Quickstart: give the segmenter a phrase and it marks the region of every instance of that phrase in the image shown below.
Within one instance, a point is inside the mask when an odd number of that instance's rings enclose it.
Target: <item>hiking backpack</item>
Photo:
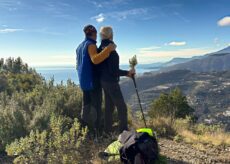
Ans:
[[[125,131],[120,135],[119,140],[122,144],[123,145],[120,149],[120,158],[123,163],[128,164],[154,164],[154,162],[158,159],[159,151],[158,144],[156,138],[157,137],[151,136],[145,132],[135,132]]]

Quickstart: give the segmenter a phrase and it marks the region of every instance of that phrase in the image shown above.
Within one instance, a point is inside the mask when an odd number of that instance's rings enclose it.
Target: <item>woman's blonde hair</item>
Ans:
[[[102,39],[109,39],[113,38],[113,31],[112,27],[108,26],[105,26],[100,28],[100,32]]]

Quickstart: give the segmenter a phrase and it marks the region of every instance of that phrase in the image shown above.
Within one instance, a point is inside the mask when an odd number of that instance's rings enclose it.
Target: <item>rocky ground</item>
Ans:
[[[200,163],[205,164],[213,164],[211,163],[220,164],[230,163],[230,147],[216,147],[208,145],[194,145],[183,143],[178,143],[174,141],[166,139],[161,139],[159,143],[161,151],[161,154],[167,157],[168,159],[168,163],[173,164],[178,164],[189,163],[196,164]]]

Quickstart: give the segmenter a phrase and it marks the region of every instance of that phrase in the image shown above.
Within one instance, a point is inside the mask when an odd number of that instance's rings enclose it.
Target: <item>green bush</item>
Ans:
[[[54,113],[68,117],[70,121],[69,122],[75,118],[80,118],[81,102],[81,92],[79,88],[74,84],[69,82],[66,86],[62,85],[54,86],[50,86],[49,83],[45,83],[38,85],[30,92],[19,92],[15,91],[11,96],[7,94],[2,92],[0,95],[0,139],[1,151],[6,144],[10,142],[14,139],[25,136],[32,130],[39,130],[41,131],[47,129],[49,122],[51,114]]]
[[[18,138],[22,136],[25,136],[27,132],[26,127],[26,122],[23,115],[22,111],[15,109],[7,108],[3,110],[0,110],[0,152],[3,152],[5,148],[6,144],[7,144],[11,142],[16,138]]]
[[[82,161],[82,151],[84,151],[83,145],[85,141],[85,138],[87,133],[87,129],[81,129],[79,123],[77,119],[75,119],[70,129],[65,130],[66,128],[65,117],[52,115],[50,121],[50,129],[39,132],[38,130],[30,132],[30,135],[24,138],[18,139],[13,142],[6,147],[6,151],[9,156],[15,156],[14,163],[75,163],[78,161]]]
[[[194,110],[189,106],[187,101],[186,96],[183,95],[180,89],[177,88],[173,90],[168,94],[165,93],[160,95],[160,96],[158,99],[154,100],[150,107],[149,113],[148,113],[150,118],[165,117],[170,117],[172,122],[176,118],[184,118],[193,114]]]
[[[49,124],[52,112],[53,114],[65,116],[66,120],[65,121],[69,123],[72,123],[74,119],[80,117],[82,101],[82,93],[77,85],[72,82],[68,80],[66,85],[61,84],[57,85],[54,84],[54,80],[49,81],[45,81],[35,70],[28,68],[28,65],[23,63],[20,59],[16,59],[10,58],[6,60],[1,59],[0,62],[0,127],[0,151],[4,151],[5,145],[20,137],[24,137],[29,134],[31,130],[35,131],[37,130],[41,131],[49,129]]]

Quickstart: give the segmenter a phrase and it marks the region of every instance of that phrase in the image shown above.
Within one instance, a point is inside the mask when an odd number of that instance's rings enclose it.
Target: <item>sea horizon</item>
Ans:
[[[60,84],[62,81],[65,85],[68,79],[69,81],[69,79],[75,83],[75,84],[79,84],[79,82],[76,68],[73,66],[40,66],[38,67],[34,67],[36,71],[44,77],[46,81],[48,81],[54,78],[54,83],[56,84]],[[156,71],[158,70],[157,68],[153,68],[143,67],[142,65],[138,65],[136,68],[136,71],[138,75],[140,75],[146,72]],[[129,70],[129,65],[120,65],[120,68],[125,70]]]

